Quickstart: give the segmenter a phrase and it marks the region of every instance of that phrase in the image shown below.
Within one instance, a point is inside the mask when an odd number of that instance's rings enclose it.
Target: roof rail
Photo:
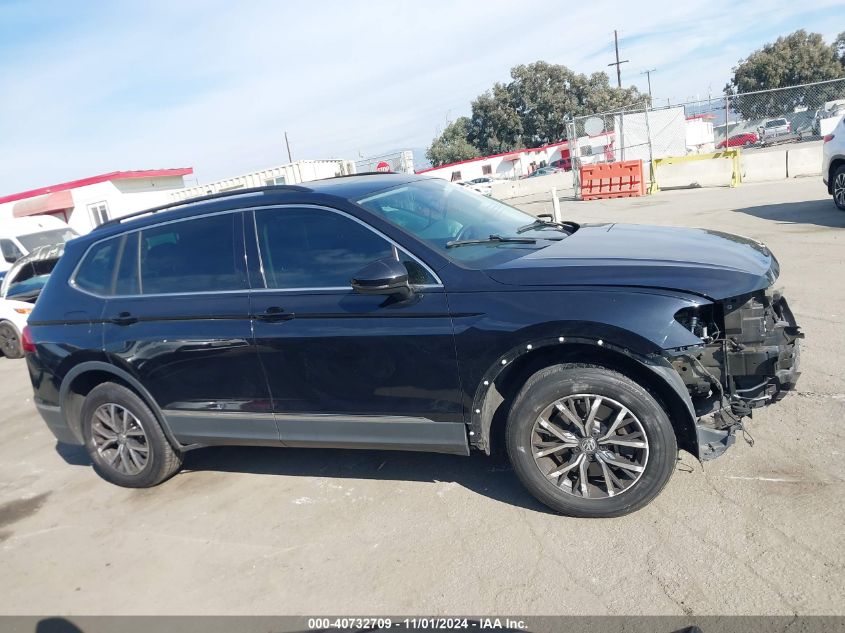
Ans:
[[[308,191],[308,188],[297,185],[272,185],[274,186],[257,187],[214,193],[173,202],[132,213],[106,221],[93,229],[94,231],[106,227],[118,225],[124,221],[151,214],[199,202],[234,197],[242,195],[258,193]]]

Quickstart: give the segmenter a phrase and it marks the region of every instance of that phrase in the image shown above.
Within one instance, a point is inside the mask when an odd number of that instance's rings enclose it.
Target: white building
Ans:
[[[337,159],[327,160],[302,160],[230,178],[224,179],[171,192],[169,201],[182,200],[211,194],[248,188],[278,185],[291,185],[316,180],[355,173],[354,164],[350,161]]]
[[[528,175],[537,169],[549,165],[553,165],[567,170],[571,169],[571,160],[568,140],[533,148],[523,149],[452,163],[419,171],[416,173],[436,176],[453,182],[466,181],[485,176],[501,179],[517,179]],[[614,135],[612,131],[595,135],[579,137],[578,144],[582,165],[613,160],[613,151]]]
[[[184,188],[184,177],[193,173],[193,168],[184,168],[135,171],[118,171],[0,197],[0,222],[11,218],[44,215],[49,215],[65,221],[80,234],[84,234],[105,221],[137,211],[171,202],[170,192]]]
[[[566,141],[531,149],[523,149],[447,164],[418,171],[417,173],[439,177],[453,182],[462,181],[467,181],[484,176],[502,179],[514,179],[527,175],[539,167],[548,165],[557,160],[567,161],[569,157],[568,145]]]

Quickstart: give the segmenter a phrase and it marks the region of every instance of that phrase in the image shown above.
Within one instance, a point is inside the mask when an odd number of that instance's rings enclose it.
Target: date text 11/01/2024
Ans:
[[[355,617],[356,618],[309,618],[307,625],[309,630],[348,629],[358,630],[363,629],[388,630],[393,628],[412,629],[450,630],[455,629],[504,630],[525,630],[527,625],[523,620],[506,618],[480,618],[476,620],[467,618],[403,618],[399,619]]]

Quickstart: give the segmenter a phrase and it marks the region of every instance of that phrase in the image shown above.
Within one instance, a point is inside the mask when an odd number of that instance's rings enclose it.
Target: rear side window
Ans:
[[[240,251],[236,242],[239,234],[235,229],[235,221],[240,219],[240,214],[226,213],[152,227],[140,232],[140,290],[142,294],[165,294],[238,290],[247,288],[245,275],[236,262],[236,254]]]

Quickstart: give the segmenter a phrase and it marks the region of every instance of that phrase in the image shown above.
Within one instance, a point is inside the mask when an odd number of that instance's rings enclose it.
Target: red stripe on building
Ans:
[[[0,204],[52,193],[69,190],[95,184],[117,180],[122,180],[182,176],[192,174],[193,168],[179,168],[148,170],[124,171],[118,171],[54,185],[0,197]]]

